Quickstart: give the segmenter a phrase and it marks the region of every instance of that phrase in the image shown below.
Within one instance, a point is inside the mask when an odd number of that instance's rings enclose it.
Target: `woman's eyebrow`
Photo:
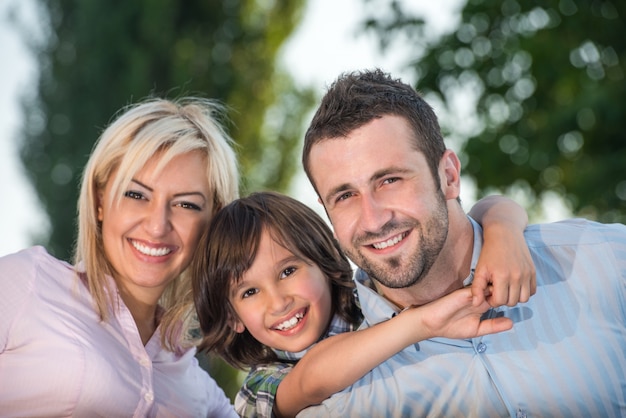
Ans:
[[[197,191],[183,191],[185,192],[180,192],[173,195],[175,197],[187,196],[196,195],[200,197],[206,201],[208,199],[207,198],[203,192]],[[130,180],[132,181],[131,182],[135,183],[151,192],[155,192],[153,188],[134,178]]]

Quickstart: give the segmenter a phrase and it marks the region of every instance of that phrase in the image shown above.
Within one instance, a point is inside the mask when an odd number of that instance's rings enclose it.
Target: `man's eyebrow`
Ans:
[[[335,187],[328,192],[325,197],[325,199],[328,203],[330,201],[332,197],[342,192],[351,188],[352,188],[351,184],[349,183],[344,183],[340,185]]]
[[[370,183],[380,179],[391,174],[397,173],[401,174],[410,172],[410,170],[406,168],[396,167],[398,166],[392,166],[375,172],[370,178],[369,181]],[[353,188],[352,183],[344,183],[339,185],[332,189],[326,194],[325,199],[327,202],[330,201],[332,197],[345,191]]]
[[[411,170],[407,168],[393,166],[378,171],[373,174],[370,179],[370,181],[374,181],[392,174],[404,174],[410,172]]]

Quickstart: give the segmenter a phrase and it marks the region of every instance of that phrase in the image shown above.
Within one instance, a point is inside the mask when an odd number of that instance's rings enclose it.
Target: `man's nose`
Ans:
[[[361,230],[374,233],[380,231],[381,227],[387,223],[391,218],[391,213],[373,194],[361,194],[360,211],[360,215],[359,219]]]

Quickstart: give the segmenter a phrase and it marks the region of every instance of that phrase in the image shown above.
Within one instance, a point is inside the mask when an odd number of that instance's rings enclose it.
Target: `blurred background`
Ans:
[[[626,222],[626,35],[626,2],[615,0],[556,0],[552,1],[480,0],[306,0],[190,0],[183,2],[163,0],[1,0],[0,5],[0,81],[3,93],[0,97],[0,256],[34,244],[43,244],[57,257],[69,259],[75,232],[75,204],[81,171],[95,140],[119,108],[149,96],[171,97],[194,95],[219,99],[229,107],[228,130],[238,143],[243,179],[241,194],[268,188],[288,193],[322,212],[299,165],[303,132],[325,88],[343,71],[379,67],[416,86],[437,111],[449,146],[460,155],[463,166],[463,199],[466,209],[484,194],[503,193],[524,205],[534,223],[579,215],[605,222]],[[239,386],[238,375],[217,360],[202,359],[231,397]]]

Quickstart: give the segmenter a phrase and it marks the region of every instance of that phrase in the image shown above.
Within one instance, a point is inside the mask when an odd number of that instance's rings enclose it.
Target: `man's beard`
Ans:
[[[377,234],[367,233],[354,240],[351,248],[345,248],[344,251],[349,258],[372,278],[388,288],[405,288],[417,284],[427,275],[441,251],[446,240],[448,232],[448,213],[444,195],[439,191],[437,208],[424,223],[413,219],[399,222],[393,220],[384,225]],[[372,241],[379,237],[389,236],[393,230],[398,232],[412,228],[411,234],[419,233],[419,246],[413,254],[405,254],[401,257],[397,256],[389,257],[381,261],[381,257],[369,258],[363,255],[359,242]]]

